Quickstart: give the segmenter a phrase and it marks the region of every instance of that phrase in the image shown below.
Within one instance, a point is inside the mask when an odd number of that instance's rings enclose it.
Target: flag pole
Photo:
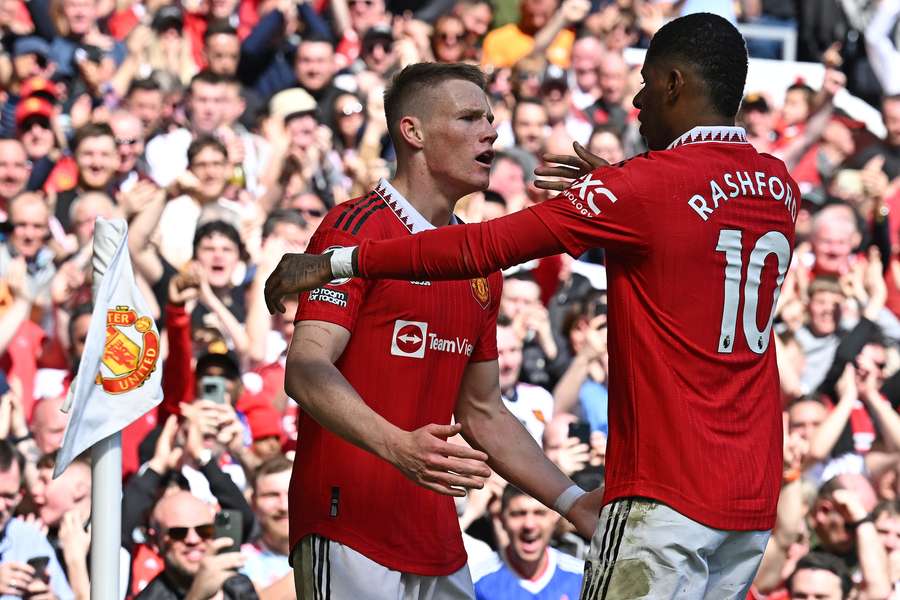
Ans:
[[[119,600],[119,564],[121,541],[122,467],[121,433],[117,432],[95,444],[91,449],[92,465],[91,519],[91,562],[90,566],[91,600]],[[127,227],[123,222],[109,222],[113,226],[101,228],[105,235],[95,235],[92,262],[93,273],[92,298],[95,304],[101,281],[121,240],[126,236]]]

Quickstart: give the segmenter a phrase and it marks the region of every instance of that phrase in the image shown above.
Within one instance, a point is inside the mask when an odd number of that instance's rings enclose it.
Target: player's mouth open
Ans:
[[[495,156],[495,152],[492,150],[488,150],[483,152],[476,156],[476,162],[477,162],[487,167],[490,167]]]

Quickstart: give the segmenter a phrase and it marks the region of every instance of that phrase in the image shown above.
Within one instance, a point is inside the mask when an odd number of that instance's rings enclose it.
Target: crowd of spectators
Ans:
[[[748,89],[738,120],[756,147],[784,159],[803,192],[792,268],[777,301],[775,325],[785,422],[784,484],[776,526],[753,589],[754,598],[900,598],[900,27],[900,0],[427,0],[0,0],[0,598],[88,598],[91,480],[89,462],[81,457],[58,480],[50,478],[68,417],[59,411],[81,355],[91,316],[91,242],[95,217],[127,218],[133,270],[162,333],[164,404],[127,428],[123,437],[122,590],[140,598],[294,598],[287,534],[288,490],[298,407],[283,391],[284,367],[296,300],[284,316],[267,314],[262,285],[284,252],[300,252],[328,210],[390,178],[395,161],[383,114],[383,89],[402,66],[421,61],[472,62],[483,66],[498,135],[489,190],[460,200],[456,212],[466,223],[492,219],[548,198],[532,181],[544,153],[570,153],[574,141],[614,163],[644,150],[631,100],[641,84],[640,65],[626,49],[643,47],[665,20],[696,10],[715,11],[733,21],[796,32],[798,60],[824,64],[822,86],[798,80],[786,90]],[[557,464],[587,489],[602,486],[607,426],[606,284],[602,249],[577,259],[559,255],[507,271],[497,335],[502,390],[507,405]],[[496,477],[457,506],[479,598],[499,598],[509,577],[536,597],[549,586],[577,598],[586,544],[564,520]],[[835,95],[848,92],[880,111],[887,134],[881,138],[834,104]],[[240,525],[240,551],[217,553],[227,544],[213,538],[215,513],[226,510]],[[786,48],[770,38],[747,40],[753,58],[781,59]]]

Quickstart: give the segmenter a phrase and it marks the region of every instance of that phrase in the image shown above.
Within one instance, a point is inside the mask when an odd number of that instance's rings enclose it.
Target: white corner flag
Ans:
[[[94,307],[82,357],[64,409],[70,416],[55,466],[54,477],[58,477],[73,460],[96,443],[121,430],[159,404],[162,400],[160,346],[159,331],[135,282],[127,242],[127,226],[124,220],[118,219],[109,221],[97,217],[94,234]]]

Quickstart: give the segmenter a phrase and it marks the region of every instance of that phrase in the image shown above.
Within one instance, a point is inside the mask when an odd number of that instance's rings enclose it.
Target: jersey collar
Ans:
[[[394,213],[404,226],[413,234],[428,230],[435,229],[435,226],[422,216],[405,197],[401,194],[385,179],[381,178],[376,186],[374,190]],[[457,224],[458,221],[455,215],[451,215],[451,224]]]
[[[689,144],[715,142],[718,143],[747,143],[747,137],[744,128],[732,126],[698,126],[691,129],[682,135],[670,144],[667,149],[670,149]]]

